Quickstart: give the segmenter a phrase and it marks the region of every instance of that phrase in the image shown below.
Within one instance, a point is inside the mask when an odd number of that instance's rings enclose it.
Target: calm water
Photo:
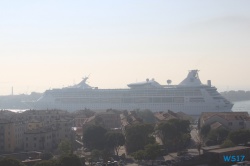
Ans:
[[[246,101],[232,102],[234,103],[234,107],[233,105],[232,111],[237,112],[244,111],[249,113],[250,115],[250,100]],[[7,109],[14,112],[23,112],[27,110],[29,109],[20,109],[22,110],[18,109]]]
[[[232,107],[232,111],[237,112],[238,111],[239,112],[240,111],[244,111],[249,113],[250,115],[250,100],[246,101],[233,102],[234,104],[233,109]]]

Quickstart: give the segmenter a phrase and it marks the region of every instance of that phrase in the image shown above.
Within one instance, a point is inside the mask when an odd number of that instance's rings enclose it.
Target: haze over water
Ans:
[[[234,105],[232,109],[232,111],[237,112],[248,112],[250,115],[250,100],[246,100],[248,101],[240,101],[234,102],[233,101]]]

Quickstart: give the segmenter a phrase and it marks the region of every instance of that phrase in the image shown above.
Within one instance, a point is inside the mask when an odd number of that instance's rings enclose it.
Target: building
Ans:
[[[190,116],[184,113],[180,112],[175,113],[175,112],[169,110],[166,112],[155,112],[154,114],[155,120],[156,118],[157,123],[164,122],[166,122],[172,119],[176,119],[185,120],[193,121],[193,118]]]
[[[121,124],[121,128],[123,133],[125,133],[126,127],[136,124],[138,124],[143,123],[143,119],[139,118],[136,112],[134,111],[128,111],[124,110],[122,114],[120,114]]]
[[[0,153],[9,153],[13,152],[17,150],[21,150],[23,147],[23,135],[25,128],[25,124],[21,121],[10,120],[4,119],[0,119]]]
[[[24,150],[27,151],[51,151],[52,149],[52,128],[48,127],[41,127],[43,128],[38,128],[31,130],[26,131],[24,134]]]
[[[34,119],[30,119],[32,120],[28,121],[27,128],[29,130],[34,130],[38,128],[41,128],[43,125],[42,121],[41,121]]]
[[[74,141],[74,136],[72,130],[71,130],[74,125],[73,122],[73,116],[68,113],[64,111],[54,110],[29,110],[22,113],[13,113],[6,111],[0,111],[0,153],[4,154],[5,153],[11,153],[26,150],[24,151],[41,150],[49,150],[56,149],[58,145],[62,140],[67,139],[70,141]]]
[[[109,112],[99,112],[97,113],[93,116],[88,118],[83,122],[83,126],[92,125],[100,125],[105,128],[108,129],[116,128],[120,128],[121,126],[120,114],[119,113]]]
[[[246,112],[203,112],[200,117],[199,122],[200,128],[204,126],[205,125],[210,125],[212,129],[220,128],[224,128],[230,130],[249,129],[250,129],[250,118],[248,113]]]

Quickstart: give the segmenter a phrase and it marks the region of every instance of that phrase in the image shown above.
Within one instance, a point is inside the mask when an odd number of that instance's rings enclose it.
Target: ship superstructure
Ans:
[[[128,89],[100,89],[89,86],[86,81],[89,77],[85,77],[79,84],[61,89],[46,90],[41,98],[32,104],[34,109],[58,109],[72,111],[86,109],[90,109],[96,111],[101,111],[109,109],[125,110],[146,109],[153,111],[165,111],[170,110],[176,112],[182,112],[193,115],[198,115],[202,112],[218,112],[231,111],[233,104],[220,95],[215,87],[211,85],[211,80],[206,84],[202,84],[198,76],[198,70],[190,70],[186,78],[178,85],[172,85],[170,80],[167,81],[169,85],[161,85],[153,79],[143,82],[128,84]]]

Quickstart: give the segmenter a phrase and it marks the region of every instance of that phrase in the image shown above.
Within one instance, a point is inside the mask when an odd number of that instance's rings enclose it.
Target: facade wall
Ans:
[[[25,139],[24,140],[24,150],[27,151],[51,151],[52,149],[52,133],[51,131],[41,132],[37,131],[39,132],[33,133],[29,133],[29,132],[24,134]]]
[[[42,122],[29,122],[28,125],[28,130],[33,130],[39,128],[41,128],[43,126]]]
[[[0,153],[4,153],[5,149],[5,123],[0,123]]]
[[[22,122],[15,122],[14,125],[14,133],[15,137],[14,135],[15,143],[15,150],[23,150],[24,142],[24,133],[26,129],[26,125]]]
[[[71,129],[73,125],[73,121],[67,120],[60,120],[56,122],[56,124],[58,127],[58,129],[56,133],[55,133],[58,137],[57,136],[57,141],[58,145],[62,140],[68,139],[69,141],[71,138]]]
[[[14,127],[13,123],[7,123],[5,126],[5,134],[4,132],[5,138],[4,137],[5,141],[5,145],[4,146],[5,152],[13,152],[15,148],[15,140]]]

